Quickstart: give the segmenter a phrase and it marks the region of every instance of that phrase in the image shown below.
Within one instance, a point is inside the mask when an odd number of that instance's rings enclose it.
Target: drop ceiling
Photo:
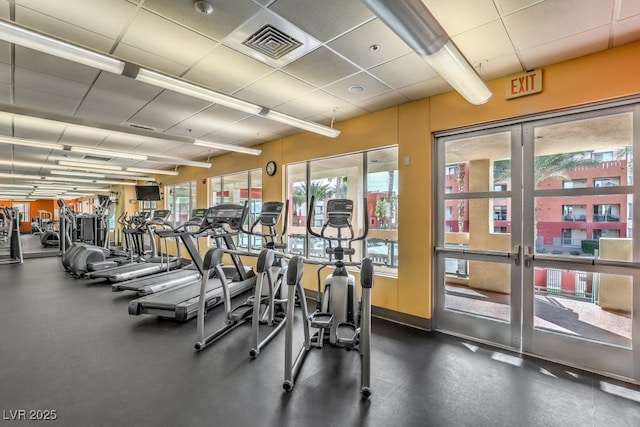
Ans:
[[[0,0],[0,17],[46,34],[296,117],[326,125],[451,90],[450,86],[378,19],[358,0],[211,0],[212,14],[204,15],[195,10],[192,0]],[[172,170],[177,166],[165,158],[204,161],[224,151],[191,145],[193,138],[248,147],[299,132],[299,129],[159,88],[4,42],[0,42],[0,135],[155,156],[155,160],[105,159],[108,163],[122,166]],[[636,0],[423,0],[427,6],[485,81],[615,47],[640,39],[640,2]],[[259,27],[263,20],[302,43],[301,48],[276,59],[262,57],[238,41]],[[0,159],[35,163],[45,166],[61,160],[81,160],[82,154],[0,143]],[[46,167],[0,164],[0,173],[49,175]],[[0,178],[0,184],[12,184],[12,178]]]

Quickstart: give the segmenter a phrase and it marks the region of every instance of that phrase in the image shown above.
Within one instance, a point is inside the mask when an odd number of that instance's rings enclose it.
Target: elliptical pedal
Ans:
[[[310,326],[316,328],[328,328],[332,326],[333,320],[333,313],[315,312],[309,316]]]
[[[341,323],[337,325],[336,332],[336,342],[339,344],[355,346],[358,334],[358,330],[354,324],[350,323]]]

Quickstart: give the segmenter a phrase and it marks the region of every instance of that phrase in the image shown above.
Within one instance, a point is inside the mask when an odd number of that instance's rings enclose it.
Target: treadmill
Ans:
[[[121,282],[114,283],[112,286],[112,292],[127,291],[134,291],[140,296],[148,295],[200,279],[200,274],[196,267],[190,266],[188,267],[138,278]],[[174,232],[195,230],[195,234],[187,234],[188,238],[192,240],[195,238],[197,243],[197,236],[198,230],[201,230],[205,224],[205,218],[208,208],[202,208],[200,209],[194,209],[189,220],[174,230]]]
[[[146,224],[146,230],[150,238],[151,250],[152,256],[148,258],[144,258],[141,262],[134,264],[130,264],[88,273],[84,276],[89,279],[102,278],[112,283],[128,280],[178,268],[182,266],[181,251],[180,244],[177,245],[178,253],[178,257],[173,257],[158,255],[156,243],[154,234],[158,234],[160,228],[171,227],[167,220],[171,213],[171,210],[155,210],[151,218]]]
[[[199,273],[203,275],[203,262],[202,257],[195,246],[191,236],[199,236],[205,233],[212,237],[219,248],[226,249],[233,262],[233,266],[224,266],[222,270],[228,281],[229,291],[231,298],[250,289],[255,285],[256,276],[252,269],[244,266],[234,243],[233,238],[238,232],[248,210],[246,206],[234,204],[224,204],[212,207],[207,210],[201,229],[195,232],[181,231],[160,231],[159,234],[164,237],[178,236],[182,241]],[[197,280],[157,293],[146,296],[130,301],[128,309],[130,315],[148,314],[185,321],[197,316],[201,284],[201,279]],[[209,278],[205,293],[205,309],[210,309],[223,302],[223,289],[219,277]]]

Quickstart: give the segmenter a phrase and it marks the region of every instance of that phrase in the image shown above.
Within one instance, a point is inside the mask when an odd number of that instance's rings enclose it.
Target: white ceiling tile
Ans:
[[[620,6],[618,16],[615,18],[621,20],[634,16],[635,16],[640,14],[640,3],[636,0],[620,0]]]
[[[32,0],[16,0],[17,4],[42,14],[107,37],[115,40],[136,10],[136,6],[125,1],[101,0],[58,0],[52,1]],[[106,15],[110,19],[105,19]]]
[[[34,51],[33,50],[17,46],[15,50],[15,65],[20,68],[33,71],[71,81],[77,82],[88,85],[93,81],[98,73],[96,69],[52,56]]]
[[[545,0],[497,0],[496,3],[504,15],[507,15],[529,7],[541,2]]]
[[[219,45],[209,55],[204,58],[194,67],[184,75],[185,78],[202,85],[226,93],[232,93],[262,77],[273,71],[273,68],[241,53],[235,51],[227,46]]]
[[[618,46],[635,41],[640,39],[640,15],[635,15],[625,19],[615,22],[613,33],[613,46]]]
[[[399,89],[399,92],[411,100],[418,100],[430,96],[452,91],[452,89],[445,80],[438,76],[415,84],[404,88]]]
[[[292,75],[313,85],[320,87],[360,71],[360,69],[344,59],[331,50],[324,47],[319,48],[296,60],[286,65],[282,70]]]
[[[499,14],[494,5],[493,0],[460,0],[452,1],[430,0],[422,0],[429,10],[445,30],[450,37],[460,34],[490,22],[499,18]]]
[[[33,10],[18,6],[16,6],[16,22],[38,30],[40,32],[65,40],[72,41],[76,44],[97,50],[101,52],[109,52],[113,45],[114,39],[59,20]],[[50,5],[58,8],[59,2],[43,2],[39,1],[36,3]],[[65,8],[60,8],[61,13],[67,12]]]
[[[608,35],[611,33],[608,25],[588,31],[548,43],[520,51],[520,54],[526,69],[532,69],[550,64],[604,50],[608,44]]]
[[[77,99],[57,95],[17,86],[15,89],[15,104],[21,107],[29,108],[38,111],[43,111],[72,116],[81,101]]]
[[[371,112],[377,111],[397,105],[404,104],[410,100],[398,92],[386,92],[386,93],[366,99],[359,105],[368,111]]]
[[[20,138],[40,140],[41,141],[54,143],[58,142],[65,128],[66,125],[51,121],[38,119],[26,116],[13,116],[14,126],[15,131],[14,136]]]
[[[15,81],[16,87],[28,88],[35,91],[44,92],[63,97],[70,98],[81,101],[89,89],[88,85],[29,70],[25,69],[16,69]]]
[[[146,0],[143,5],[144,8],[164,17],[219,41],[225,37],[237,27],[245,21],[247,17],[256,13],[260,10],[259,6],[249,0],[217,1],[211,2],[214,7],[213,12],[208,15],[204,15],[196,11],[192,0]]]
[[[484,61],[475,67],[482,80],[487,81],[521,72],[526,70],[521,64],[519,59],[515,52],[500,57],[496,57],[486,61]]]
[[[0,63],[0,83],[7,84],[11,84],[11,69],[10,65],[4,63]]]
[[[111,92],[124,95],[130,98],[148,102],[159,94],[163,89],[147,84],[142,84],[129,77],[121,76],[109,73],[103,72],[98,77],[94,84],[95,87]]]
[[[317,90],[290,101],[277,107],[277,110],[283,113],[293,115],[300,118],[308,119],[323,113],[331,116],[334,110],[344,110],[352,105],[348,102],[322,90]]]
[[[414,53],[410,53],[401,57],[370,69],[369,68],[368,72],[389,86],[395,89],[408,86],[427,79],[437,76],[437,73],[426,62],[423,58]]]
[[[610,24],[613,13],[613,6],[614,0],[583,0],[579,2],[571,0],[554,0],[540,3],[504,18],[506,28],[517,50],[523,50],[585,32],[592,29]]]
[[[362,72],[335,83],[324,88],[327,92],[353,103],[382,94],[391,90],[392,89],[366,73]],[[349,93],[349,88],[353,86],[363,86],[365,90],[360,92]]]
[[[9,43],[2,41],[0,41],[0,63],[9,64],[11,63],[11,48]]]
[[[228,126],[233,123],[246,119],[248,115],[242,112],[217,105],[213,105],[202,111],[167,129],[167,134],[191,138],[199,138],[211,132]]]
[[[329,46],[358,65],[363,68],[368,68],[404,55],[412,51],[410,47],[408,46],[379,19],[375,19],[358,28],[332,41]],[[378,46],[377,50],[370,48],[374,45]]]
[[[118,57],[126,61],[152,69],[161,71],[170,75],[179,76],[183,74],[188,68],[186,65],[140,49],[120,42],[114,52],[114,56]]]
[[[329,0],[318,1],[314,0],[276,0],[269,8],[303,30],[322,42],[326,42],[343,33],[362,24],[373,17],[372,12],[359,1]]]
[[[132,97],[125,94],[118,93],[102,89],[94,86],[83,101],[76,115],[78,117],[92,120],[97,122],[123,124],[148,102],[146,100]]]
[[[0,103],[9,104],[10,102],[10,96],[11,88],[9,84],[4,83],[0,83]]]
[[[0,3],[0,17],[4,18],[5,19],[9,19],[10,15],[10,2],[8,1],[3,1],[1,2]]]
[[[169,91],[165,91],[139,111],[130,119],[130,123],[151,127],[161,132],[190,117],[207,107],[209,103],[205,101]]]
[[[461,34],[453,38],[454,42],[472,65],[477,66],[479,62],[497,57],[501,57],[509,54],[513,54],[515,50],[503,25],[500,20],[496,20]]]
[[[275,71],[267,76],[239,91],[234,95],[240,98],[257,104],[266,107],[271,108],[284,102],[301,96],[315,89],[315,87],[280,71]]]
[[[169,58],[173,61],[190,67],[207,55],[218,43],[184,27],[176,25],[169,20],[144,10],[140,10],[122,38],[122,43],[163,58]]]

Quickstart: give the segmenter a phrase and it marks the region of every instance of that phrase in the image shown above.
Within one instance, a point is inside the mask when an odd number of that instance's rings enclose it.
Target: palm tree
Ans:
[[[576,152],[572,153],[563,153],[535,157],[534,174],[534,187],[545,179],[552,178],[567,180],[566,171],[582,167],[594,167],[600,164],[592,159],[588,152]],[[494,182],[498,182],[510,180],[511,174],[511,160],[494,161]]]
[[[307,194],[307,187],[306,182],[301,182],[294,185],[293,202],[295,212],[307,202],[308,198],[315,197],[316,200],[322,200],[331,197],[336,193],[329,183],[322,184],[316,181],[312,181],[309,187],[309,194]]]
[[[588,168],[598,166],[599,162],[592,159],[589,152],[574,152],[572,153],[562,153],[536,157],[534,167],[534,189],[541,182],[549,178],[553,178],[560,179],[564,181],[569,179],[566,174],[567,171],[578,168]],[[511,179],[511,164],[510,160],[494,161],[494,182],[503,182]],[[537,235],[537,211],[534,215],[534,233]],[[536,237],[536,247],[539,241]]]

